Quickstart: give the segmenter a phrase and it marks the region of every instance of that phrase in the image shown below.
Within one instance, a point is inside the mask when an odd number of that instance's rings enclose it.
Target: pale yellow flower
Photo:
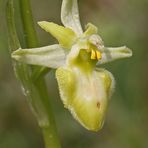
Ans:
[[[132,51],[125,46],[120,47],[112,48],[105,47],[101,38],[97,33],[97,27],[90,23],[89,22],[86,28],[86,31],[83,32],[80,22],[79,17],[77,2],[77,0],[63,0],[61,14],[61,19],[64,26],[60,26],[54,23],[50,22],[43,21],[38,23],[44,30],[48,32],[58,40],[59,44],[52,45],[38,48],[28,49],[19,49],[12,53],[12,57],[18,61],[23,62],[28,64],[39,65],[57,69],[56,72],[56,76],[60,92],[60,95],[65,107],[68,108],[76,120],[89,130],[96,131],[102,127],[104,120],[109,99],[114,89],[114,79],[111,73],[101,67],[101,64],[109,62],[117,59],[129,57],[132,55]]]

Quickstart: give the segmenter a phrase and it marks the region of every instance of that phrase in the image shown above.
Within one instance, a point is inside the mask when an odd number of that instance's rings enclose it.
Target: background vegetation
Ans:
[[[117,46],[126,45],[132,49],[133,49],[133,57],[129,59],[118,61],[104,65],[108,70],[112,72],[116,80],[116,90],[110,102],[105,123],[103,128],[100,132],[94,133],[88,131],[82,127],[74,120],[69,112],[64,108],[59,96],[57,85],[53,71],[47,77],[49,88],[49,92],[52,97],[52,107],[53,107],[60,138],[63,148],[148,148],[148,139],[147,141],[148,133],[148,95],[147,91],[148,87],[148,48],[148,28],[147,30],[148,22],[148,1],[146,0],[79,0],[79,5],[82,24],[85,24],[90,21],[99,27],[99,33],[107,46]],[[16,79],[12,68],[10,56],[7,43],[7,33],[5,19],[5,10],[4,6],[6,0],[0,0],[0,148],[44,148],[41,132],[37,124],[36,120],[29,107],[23,94],[19,84]],[[31,0],[35,22],[43,20],[52,21],[60,24],[60,12],[61,0]],[[40,38],[40,45],[46,45],[51,44],[56,41],[47,33],[41,30],[36,24],[37,31]],[[18,35],[22,36],[23,35],[20,31]],[[17,25],[19,22],[16,15]]]

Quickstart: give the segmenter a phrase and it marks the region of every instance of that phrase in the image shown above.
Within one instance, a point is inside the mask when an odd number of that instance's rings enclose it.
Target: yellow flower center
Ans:
[[[95,50],[95,52],[92,48],[91,53],[91,59],[94,60],[100,60],[102,58],[101,53],[101,52]]]

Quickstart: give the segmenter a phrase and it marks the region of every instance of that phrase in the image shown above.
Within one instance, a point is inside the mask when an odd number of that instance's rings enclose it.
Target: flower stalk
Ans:
[[[61,148],[60,143],[57,135],[57,131],[54,118],[52,111],[48,94],[47,89],[44,78],[44,74],[45,74],[50,71],[48,70],[50,69],[35,66],[34,68],[25,64],[17,62],[18,61],[13,61],[13,64],[16,75],[20,82],[22,86],[24,93],[26,96],[31,108],[35,115],[37,119],[39,125],[42,130],[45,143],[45,147],[48,148],[54,147],[55,148]],[[26,36],[26,44],[28,48],[31,47],[36,47],[38,44],[36,33],[34,28],[30,4],[29,0],[20,0],[20,2],[22,17],[24,27],[24,31]],[[8,26],[9,40],[10,52],[14,51],[19,48],[21,48],[18,37],[17,36],[15,24],[14,19],[14,15],[13,0],[8,0],[7,9],[7,22]]]

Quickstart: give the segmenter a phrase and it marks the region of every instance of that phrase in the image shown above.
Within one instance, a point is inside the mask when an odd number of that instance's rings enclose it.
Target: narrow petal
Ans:
[[[102,54],[102,59],[98,61],[97,65],[106,63],[112,61],[119,59],[131,57],[132,55],[132,50],[131,50],[125,46],[121,46],[123,47],[114,47],[116,48],[108,47],[109,48],[105,47],[102,49],[101,48]]]
[[[69,49],[70,49],[73,44],[74,43],[76,39],[76,35],[74,31],[69,28],[66,28],[64,27],[51,22],[41,21],[43,22],[38,22],[39,26],[43,29],[48,32],[58,40],[58,41],[64,48]]]
[[[59,46],[61,45],[56,44],[55,45],[47,46],[38,48],[26,49],[19,49],[12,53],[12,58],[13,58],[18,61],[28,64],[37,65],[53,68],[57,68],[64,65],[65,61],[65,57],[66,57],[64,49]]]
[[[80,23],[79,14],[77,0],[63,0],[61,11],[61,18],[62,22],[66,28],[67,27],[68,27],[74,30],[77,34],[77,35],[81,35],[83,33],[82,28]]]
[[[90,23],[89,22],[86,26],[86,30],[83,35],[85,36],[89,36],[93,34],[97,34],[98,30],[96,26]]]

